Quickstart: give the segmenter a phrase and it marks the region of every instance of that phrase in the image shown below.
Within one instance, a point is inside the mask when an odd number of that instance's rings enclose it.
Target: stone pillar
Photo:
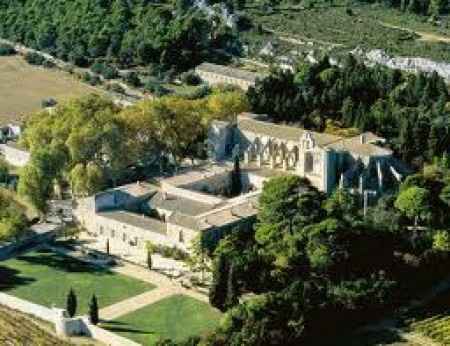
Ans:
[[[244,152],[244,162],[247,166],[249,164],[250,160],[249,155],[249,151],[247,150],[245,151]]]
[[[283,161],[283,170],[287,171],[289,166],[288,163],[288,158],[284,158]]]
[[[270,165],[271,169],[275,169],[276,167],[276,156],[272,155],[270,158]]]
[[[263,153],[258,153],[257,156],[257,161],[258,167],[262,167],[263,161]]]
[[[377,167],[378,183],[379,191],[382,191],[383,189],[383,175],[381,167],[381,165],[380,161],[377,161]]]

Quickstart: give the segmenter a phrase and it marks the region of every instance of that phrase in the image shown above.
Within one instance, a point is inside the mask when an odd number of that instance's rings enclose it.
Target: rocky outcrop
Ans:
[[[359,49],[357,49],[351,52],[353,54],[361,57],[365,60],[367,64],[380,64],[391,68],[414,72],[424,72],[426,73],[437,72],[437,74],[445,79],[447,83],[450,83],[450,63],[436,62],[432,60],[418,57],[393,57],[387,54],[383,50],[377,49],[368,51],[366,53]]]

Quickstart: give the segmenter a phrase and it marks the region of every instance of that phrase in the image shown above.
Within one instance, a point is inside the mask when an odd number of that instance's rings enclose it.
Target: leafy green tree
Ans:
[[[400,192],[395,202],[395,207],[408,217],[414,220],[414,226],[417,230],[417,228],[419,221],[425,219],[429,216],[430,212],[429,199],[430,195],[428,190],[418,187],[414,186]]]
[[[450,250],[450,236],[448,232],[449,231],[438,231],[434,234],[433,239],[433,249],[441,251],[449,252]]]

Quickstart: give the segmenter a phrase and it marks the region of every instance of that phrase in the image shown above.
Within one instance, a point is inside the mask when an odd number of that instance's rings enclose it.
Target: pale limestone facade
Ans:
[[[24,167],[29,161],[31,156],[29,151],[23,149],[19,147],[13,142],[9,142],[4,144],[0,144],[0,157],[3,157],[6,162],[13,166],[20,167]]]
[[[274,171],[280,171],[305,177],[318,189],[330,194],[338,185],[363,190],[370,188],[379,192],[383,191],[384,181],[389,178],[399,181],[402,177],[398,163],[392,158],[392,151],[382,146],[384,139],[378,137],[371,133],[366,133],[350,138],[345,138],[329,134],[310,131],[297,127],[273,123],[269,121],[268,116],[244,113],[238,116],[236,124],[226,123],[221,122],[213,125],[210,134],[209,146],[213,157],[219,160],[225,160],[229,158],[230,152],[229,148],[237,146],[244,163],[258,168],[268,168]]]
[[[239,87],[245,91],[250,87],[255,85],[256,79],[262,76],[259,74],[231,67],[209,63],[202,63],[194,70],[201,78],[204,81],[211,85],[223,84],[227,84],[234,85]]]
[[[160,180],[157,186],[141,183],[131,184],[100,193],[94,196],[77,200],[73,212],[75,220],[85,228],[89,234],[104,244],[105,252],[108,243],[111,254],[133,254],[129,257],[145,259],[146,254],[146,243],[175,247],[189,252],[193,240],[211,231],[228,229],[256,215],[258,198],[264,177],[251,170],[243,170],[242,181],[246,193],[234,198],[227,198],[219,194],[229,182],[231,166],[225,163],[224,165],[209,165],[190,170],[172,177]]]

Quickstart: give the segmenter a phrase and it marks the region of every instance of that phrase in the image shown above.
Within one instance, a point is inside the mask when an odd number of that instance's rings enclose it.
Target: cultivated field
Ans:
[[[154,286],[148,283],[115,273],[111,271],[87,264],[71,258],[45,250],[41,250],[27,253],[14,259],[8,260],[0,263],[0,291],[39,304],[49,307],[53,305],[64,308],[68,292],[72,287],[78,296],[78,314],[87,313],[89,301],[93,293],[97,295],[100,308],[110,305],[152,289]]]
[[[199,301],[193,298],[181,295],[174,295],[135,311],[103,325],[106,329],[142,344],[145,346],[152,346],[159,338],[170,338],[174,340],[180,341],[190,336],[200,335],[213,330],[218,325],[221,314],[207,304]]]
[[[435,60],[448,62],[450,58],[449,48],[450,36],[450,29],[444,25],[438,27],[426,22],[423,17],[387,8],[377,4],[352,4],[349,9],[345,2],[338,0],[331,7],[327,1],[311,8],[304,7],[274,8],[271,12],[256,7],[247,10],[255,24],[265,29],[259,32],[255,30],[249,32],[244,35],[246,40],[260,47],[275,36],[279,39],[280,51],[308,51],[315,48],[331,49],[336,53],[345,53],[357,47],[369,49],[384,49],[390,54],[402,56],[419,56]],[[444,23],[449,19],[443,18]],[[254,53],[258,52],[257,48]]]
[[[68,73],[54,69],[46,69],[30,65],[19,56],[11,56],[7,57],[0,57],[0,123],[12,120],[19,120],[29,113],[40,109],[42,99],[53,98],[60,101],[73,97],[77,97],[94,92],[99,92],[98,90],[80,82],[75,79]]]

